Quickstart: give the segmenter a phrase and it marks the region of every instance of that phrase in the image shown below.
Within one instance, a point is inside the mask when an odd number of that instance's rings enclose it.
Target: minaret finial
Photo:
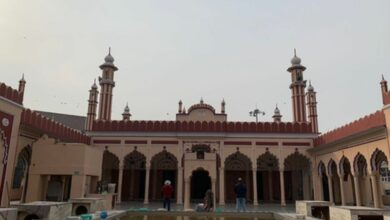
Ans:
[[[294,56],[296,56],[296,48],[294,48]]]
[[[22,80],[24,80],[24,73],[22,73]],[[382,76],[383,78],[383,73]]]
[[[109,47],[109,53],[111,56],[111,47]]]
[[[383,73],[382,76],[382,80],[385,80],[384,77]]]

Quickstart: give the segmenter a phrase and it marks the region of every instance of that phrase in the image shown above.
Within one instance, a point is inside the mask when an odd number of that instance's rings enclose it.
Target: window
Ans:
[[[381,164],[380,171],[381,177],[383,182],[390,182],[390,173],[388,169],[388,165],[386,161],[383,161]]]

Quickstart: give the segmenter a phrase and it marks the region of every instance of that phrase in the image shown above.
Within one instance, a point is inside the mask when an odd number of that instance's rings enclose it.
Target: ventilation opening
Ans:
[[[37,215],[33,214],[29,214],[31,215],[27,215],[24,219],[25,220],[39,220],[40,219]]]
[[[75,214],[78,216],[83,214],[87,214],[88,213],[88,209],[84,206],[78,206],[75,211]]]

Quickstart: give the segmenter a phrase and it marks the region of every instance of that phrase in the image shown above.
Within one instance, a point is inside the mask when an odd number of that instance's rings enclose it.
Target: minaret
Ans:
[[[128,108],[128,103],[127,103],[124,109],[124,112],[122,114],[124,122],[125,121],[129,121],[131,116],[129,106]]]
[[[307,99],[307,105],[308,115],[308,119],[311,124],[312,132],[314,133],[318,133],[318,122],[317,109],[316,92],[315,92],[313,87],[309,81],[308,91],[306,95]]]
[[[306,112],[305,105],[306,107],[305,98],[305,92],[306,82],[303,78],[303,71],[307,68],[301,65],[301,60],[300,58],[296,56],[296,51],[294,48],[294,56],[291,60],[291,64],[293,65],[286,70],[291,73],[291,77],[292,81],[290,88],[292,92],[292,99],[293,117],[293,121],[296,122],[306,122]]]
[[[382,98],[383,105],[386,105],[387,104],[388,90],[387,81],[385,80],[383,75],[382,74],[382,79],[380,83],[381,84],[381,88]]]
[[[89,91],[88,107],[86,123],[85,124],[85,130],[87,131],[91,131],[93,128],[93,122],[96,118],[97,101],[98,93],[98,88],[96,84],[96,80],[95,80]]]
[[[274,115],[271,117],[275,120],[273,121],[278,123],[281,122],[282,114],[281,116],[280,111],[277,105],[276,106],[274,111]]]
[[[225,114],[225,106],[226,104],[224,98],[221,103],[221,114]]]
[[[99,83],[101,87],[100,92],[100,99],[99,112],[98,119],[101,120],[111,120],[112,98],[113,93],[112,92],[115,85],[114,78],[114,72],[118,70],[118,68],[113,64],[114,60],[114,59],[111,55],[110,50],[109,48],[109,53],[105,58],[105,63],[101,65],[100,64],[100,69],[102,69],[102,77],[99,77]]]
[[[178,104],[179,104],[178,111],[179,114],[183,113],[182,112],[182,101],[180,100]]]
[[[24,78],[24,74],[22,74],[22,77],[19,82],[19,86],[18,91],[21,95],[22,100],[20,101],[23,102],[24,94],[25,86],[26,82]]]

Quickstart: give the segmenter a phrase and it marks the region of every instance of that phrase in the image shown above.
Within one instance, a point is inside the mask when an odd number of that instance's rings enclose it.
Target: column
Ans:
[[[272,183],[272,171],[268,171],[268,175],[269,187],[269,191],[270,201],[273,201],[273,191],[272,186],[273,188]]]
[[[286,206],[285,195],[284,179],[284,169],[280,169],[280,184],[281,200],[281,206]]]
[[[216,178],[211,178],[212,189],[213,195],[213,206],[214,206],[213,208],[215,211],[216,207]]]
[[[356,206],[361,206],[360,190],[359,178],[358,174],[354,174],[353,176],[354,180],[355,194],[356,202]]]
[[[332,177],[332,175],[329,175],[328,178],[329,196],[330,203],[334,203],[333,192]]]
[[[120,203],[121,203],[122,200],[121,199],[122,186],[123,180],[123,164],[120,164],[119,167],[118,182],[118,187],[117,194],[118,192],[117,198],[117,202]]]
[[[177,204],[183,204],[183,167],[179,167],[178,170],[177,188]]]
[[[253,195],[254,193],[253,199],[253,203],[256,207],[258,204],[258,199],[257,184],[257,169],[255,168],[251,171],[253,171],[253,176],[252,174],[253,180]]]
[[[184,203],[184,210],[189,209],[190,207],[190,178],[188,177],[184,179],[185,185]]]
[[[150,166],[146,166],[145,184],[145,191],[144,200],[144,204],[148,204],[149,202],[149,182],[150,170]]]
[[[339,177],[340,185],[341,202],[341,205],[344,206],[346,205],[345,199],[344,188],[343,174],[340,173]]]
[[[372,187],[373,196],[374,206],[376,208],[380,208],[379,199],[378,190],[377,181],[377,177],[376,172],[375,174],[374,172],[370,174],[371,183]]]
[[[224,172],[224,167],[220,167],[219,170],[219,176],[220,174],[219,181],[219,205],[225,205],[225,181],[224,174],[225,170]]]

